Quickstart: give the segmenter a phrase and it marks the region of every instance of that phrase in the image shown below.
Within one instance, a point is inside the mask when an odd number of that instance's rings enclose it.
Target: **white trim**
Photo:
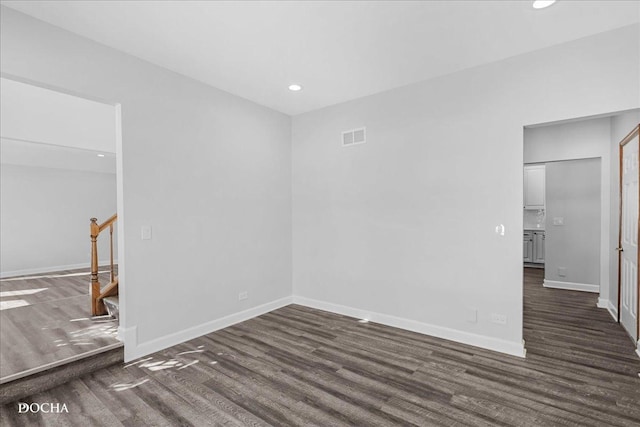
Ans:
[[[600,289],[599,285],[569,282],[558,281],[554,281],[545,279],[542,285],[547,288],[563,289],[568,290],[581,291],[586,292],[599,293]]]
[[[599,297],[598,299],[597,306],[598,308],[607,309],[609,313],[616,322],[618,321],[617,309],[615,307],[611,302],[610,300]]]
[[[210,321],[146,342],[138,343],[138,333],[136,326],[124,328],[122,332],[125,342],[125,362],[129,362],[135,359],[173,346],[250,319],[286,306],[292,304],[292,297],[288,296],[277,300],[214,320]]]
[[[123,327],[122,325],[119,325],[117,329],[116,336],[116,337],[120,342],[124,343],[125,339],[125,335],[127,331]]]
[[[81,269],[88,268],[92,265],[88,262],[87,263],[73,264],[57,266],[53,266],[36,268],[19,270],[3,272],[0,273],[0,279],[12,278],[12,277],[46,273],[59,272],[59,271]],[[110,260],[101,260],[98,264],[102,267],[106,266],[110,264]],[[118,264],[118,260],[114,260],[114,264]]]
[[[636,353],[640,358],[640,340],[638,340],[637,345]],[[640,373],[639,374],[640,376]]]
[[[116,207],[118,230],[122,230],[117,237],[117,251],[118,257],[121,261],[118,265],[118,271],[119,287],[118,291],[119,297],[118,319],[119,323],[118,333],[118,337],[125,345],[125,356],[127,353],[127,342],[137,343],[135,336],[133,341],[128,341],[126,332],[128,324],[127,307],[128,286],[126,280],[126,249],[125,244],[127,236],[125,232],[126,218],[124,208],[123,154],[122,121],[122,107],[119,102],[114,105],[115,110],[114,121],[115,131],[116,173]]]
[[[515,356],[524,358],[526,354],[526,350],[524,344],[524,340],[520,343],[487,336],[462,331],[412,320],[335,304],[294,295],[293,298],[293,303],[334,313],[352,317],[359,319],[365,319],[388,326],[395,327],[431,336],[474,346]]]
[[[613,319],[617,322],[618,322],[618,312],[617,307],[615,307],[611,301],[608,301],[608,305],[607,308]]]

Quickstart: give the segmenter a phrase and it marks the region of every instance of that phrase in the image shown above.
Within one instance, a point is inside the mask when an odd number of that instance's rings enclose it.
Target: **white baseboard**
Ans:
[[[116,337],[120,342],[124,343],[125,341],[125,335],[127,331],[121,326],[118,326],[117,330]],[[131,329],[130,327],[129,329]]]
[[[81,263],[79,264],[74,264],[54,266],[34,268],[28,269],[18,270],[12,271],[0,272],[0,279],[13,278],[11,277],[31,275],[61,271],[79,269],[90,268],[90,263]],[[101,260],[98,264],[102,267],[110,264],[110,260]],[[118,261],[114,259],[114,264],[118,264]]]
[[[611,301],[608,301],[608,305],[607,308],[609,312],[613,319],[617,322],[618,320],[618,312],[617,307],[615,307]]]
[[[600,308],[607,309],[607,310],[612,317],[617,323],[618,319],[618,316],[616,307],[612,304],[610,300],[600,297],[597,303],[597,307]]]
[[[354,308],[293,295],[293,303],[360,319],[366,318],[371,321],[385,325],[457,342],[487,349],[515,356],[524,358],[526,354],[526,350],[524,346],[524,340],[520,343],[509,341],[448,328],[384,314]]]
[[[640,357],[640,340],[638,340],[637,345],[637,347],[636,352],[639,357]],[[639,374],[640,376],[640,373]]]
[[[571,290],[587,292],[598,293],[601,291],[599,285],[587,284],[570,282],[554,281],[549,280],[545,279],[542,286],[549,288]]]
[[[125,363],[130,361],[184,342],[239,323],[288,305],[292,303],[292,297],[288,296],[274,301],[214,320],[146,342],[138,343],[138,335],[136,326],[121,329],[125,344]]]

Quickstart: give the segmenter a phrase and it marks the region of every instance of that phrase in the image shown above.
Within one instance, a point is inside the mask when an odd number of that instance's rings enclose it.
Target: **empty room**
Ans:
[[[0,279],[0,423],[4,426],[211,426],[427,426],[436,425],[617,426],[640,425],[639,252],[640,1],[3,1],[0,7],[1,274]]]

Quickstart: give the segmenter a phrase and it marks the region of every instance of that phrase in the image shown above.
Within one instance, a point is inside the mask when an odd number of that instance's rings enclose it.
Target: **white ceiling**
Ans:
[[[114,106],[66,94],[5,78],[0,78],[0,136],[4,138],[79,148],[79,149],[115,153],[116,137],[116,115]]]
[[[0,78],[0,164],[5,164],[107,173],[116,173],[115,149],[116,139],[116,119],[114,106],[93,101],[5,78]]]
[[[560,0],[550,8],[535,11],[528,0],[518,1],[362,1],[358,2],[314,1],[297,2],[127,1],[3,1],[2,4],[169,69],[282,112],[293,115],[364,96],[631,24],[640,22],[640,1],[576,1]],[[303,85],[303,91],[295,93],[286,89],[293,82]]]
[[[85,150],[71,147],[37,143],[28,141],[8,139],[0,137],[0,164],[5,165],[15,165],[90,172],[116,174],[116,157],[114,153],[102,153],[90,150]],[[97,157],[100,153],[105,157]]]

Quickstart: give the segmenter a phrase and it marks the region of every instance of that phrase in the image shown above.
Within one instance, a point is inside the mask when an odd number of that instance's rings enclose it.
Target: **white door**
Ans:
[[[620,322],[627,331],[633,338],[637,340],[638,316],[637,310],[638,306],[638,247],[639,179],[638,163],[639,150],[638,135],[636,130],[635,137],[622,146],[621,181],[621,212],[620,237],[621,248],[620,257]]]

